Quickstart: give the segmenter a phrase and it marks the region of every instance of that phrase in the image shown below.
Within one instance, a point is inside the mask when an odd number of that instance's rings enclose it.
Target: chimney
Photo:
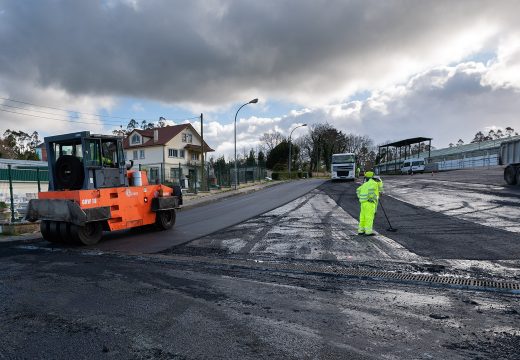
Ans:
[[[158,138],[159,134],[158,133],[158,129],[154,129],[154,133],[153,131],[154,137],[154,143],[158,142]]]

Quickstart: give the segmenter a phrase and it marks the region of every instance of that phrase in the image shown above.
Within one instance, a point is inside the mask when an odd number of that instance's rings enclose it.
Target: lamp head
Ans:
[[[259,102],[258,101],[258,99],[256,98],[254,99],[249,102],[251,104]]]

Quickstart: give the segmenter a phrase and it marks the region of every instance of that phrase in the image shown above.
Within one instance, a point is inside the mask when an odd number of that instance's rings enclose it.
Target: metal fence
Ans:
[[[37,198],[38,191],[47,191],[48,187],[48,170],[44,167],[36,167],[24,166],[16,167],[11,165],[0,164],[0,223],[21,221],[25,215],[29,200]]]
[[[23,221],[29,200],[37,198],[39,192],[48,190],[49,173],[47,167],[39,166],[21,166],[0,164],[0,223]],[[196,193],[202,190],[208,190],[234,186],[235,178],[235,171],[233,166],[228,164],[220,167],[206,163],[204,174],[205,183],[201,184],[202,166],[191,164],[156,164],[140,165],[139,169],[146,172],[150,183],[160,182],[169,185],[178,185],[190,192]],[[267,174],[265,167],[255,166],[238,166],[237,185],[264,180]]]
[[[492,155],[475,157],[462,159],[448,160],[436,161],[438,171],[449,170],[462,169],[478,167],[487,167],[492,166],[499,165],[499,158],[497,154]]]
[[[168,185],[177,185],[189,192],[197,193],[199,191],[203,191],[228,187],[233,187],[235,184],[235,169],[233,164],[213,164],[206,162],[204,169],[204,183],[202,183],[202,165],[193,163],[166,164],[162,163],[153,164],[139,165],[139,170],[146,171],[150,183],[154,183],[159,182]],[[244,183],[257,182],[266,178],[267,174],[266,168],[262,166],[251,166],[239,165],[237,168],[237,186]]]

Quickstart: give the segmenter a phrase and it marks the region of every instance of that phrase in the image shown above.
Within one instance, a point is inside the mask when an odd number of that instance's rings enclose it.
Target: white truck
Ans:
[[[356,157],[354,153],[341,153],[337,154],[332,154],[331,175],[331,180],[354,180],[356,177],[355,173],[356,171]]]
[[[504,171],[504,179],[508,185],[513,185],[517,184],[520,185],[520,140],[516,140],[506,141],[501,144],[500,153],[500,165],[506,165]]]

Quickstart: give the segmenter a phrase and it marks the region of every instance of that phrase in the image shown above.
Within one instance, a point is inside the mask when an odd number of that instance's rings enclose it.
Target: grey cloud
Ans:
[[[286,117],[278,124],[283,128],[288,128],[296,122],[312,124],[326,121],[343,131],[366,135],[370,136],[377,143],[392,140],[398,140],[410,137],[423,136],[434,138],[433,145],[439,147],[447,146],[451,142],[455,142],[460,138],[467,142],[471,140],[476,132],[490,126],[504,127],[511,126],[519,131],[520,125],[517,115],[520,111],[519,93],[517,89],[507,87],[495,88],[482,84],[482,79],[491,68],[481,68],[479,72],[474,64],[469,63],[450,68],[441,67],[416,76],[414,80],[403,86],[405,91],[397,92],[389,91],[374,95],[373,99],[362,102],[358,112],[351,114],[344,113],[340,116],[333,116],[328,108],[318,108],[300,115]],[[384,103],[386,111],[382,112],[370,106],[371,101]],[[351,103],[336,105],[341,110],[351,109]],[[440,79],[443,86],[433,86]],[[473,67],[474,72],[468,72]]]
[[[475,133],[487,126],[495,125],[503,128],[507,126],[520,127],[516,115],[520,110],[520,103],[518,99],[518,92],[514,89],[500,88],[494,89],[489,86],[483,85],[481,81],[485,72],[477,72],[469,74],[463,70],[457,68],[455,73],[447,78],[442,87],[423,87],[420,92],[412,86],[408,88],[405,95],[392,97],[388,103],[388,114],[383,114],[371,111],[362,111],[360,115],[362,121],[359,131],[372,135],[379,142],[417,136],[433,137],[435,146],[445,146],[450,142],[456,142],[460,137],[469,142]],[[425,78],[429,78],[429,74],[424,74]]]
[[[400,59],[426,57],[453,33],[484,20],[506,26],[515,23],[512,14],[518,13],[518,3],[465,2],[365,1],[316,0],[260,1],[247,0],[181,1],[136,1],[135,7],[123,2],[69,1],[1,1],[0,42],[0,75],[36,82],[38,86],[62,88],[71,94],[130,96],[176,103],[196,103],[212,105],[233,101],[248,92],[298,101],[326,96],[351,83],[353,88],[361,87],[386,75],[397,67]]]

